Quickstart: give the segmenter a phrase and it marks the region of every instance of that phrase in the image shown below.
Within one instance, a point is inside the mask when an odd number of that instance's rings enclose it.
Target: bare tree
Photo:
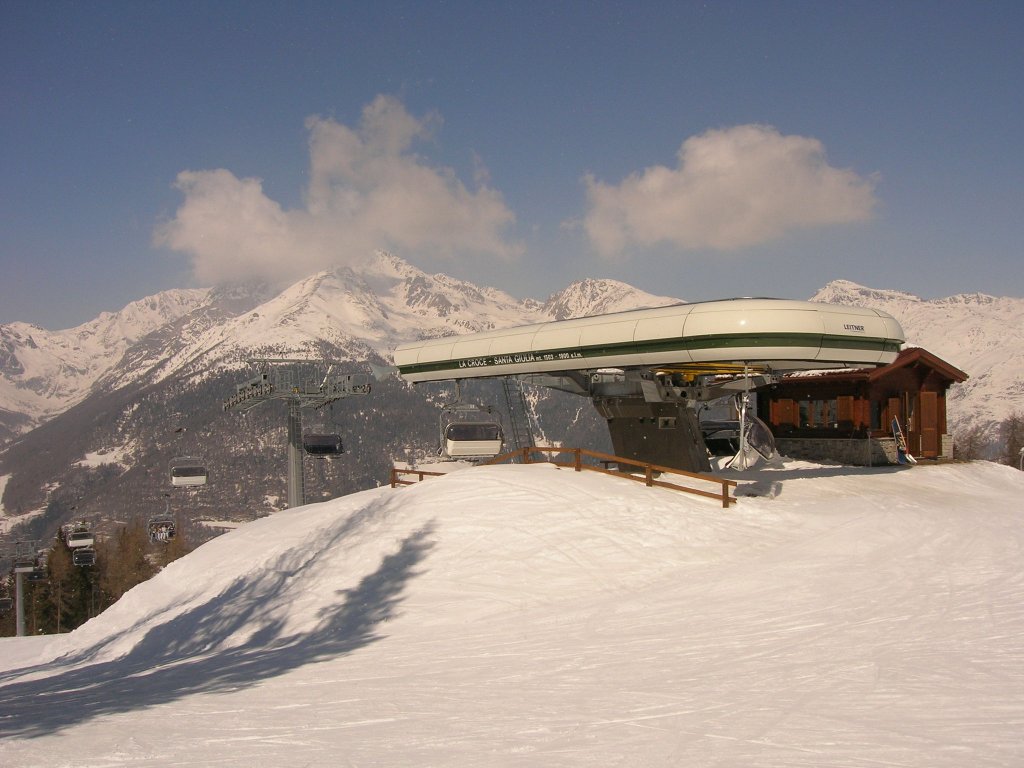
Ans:
[[[989,456],[990,447],[989,430],[986,424],[976,424],[955,433],[954,456],[958,459],[969,461],[983,459]]]
[[[154,575],[156,569],[148,559],[149,536],[145,527],[139,520],[133,520],[102,545],[97,558],[102,566],[100,584],[106,598],[111,604],[119,599],[125,592]]]
[[[51,549],[47,558],[47,569],[49,581],[49,590],[55,624],[54,630],[58,634],[68,629],[64,622],[65,615],[70,605],[72,597],[72,591],[69,584],[73,571],[72,557],[69,549],[62,539],[58,539]]]
[[[1024,446],[1024,416],[1019,412],[1013,412],[1002,424],[1000,430],[1000,438],[1002,446],[1002,452],[1000,456],[1000,462],[1016,467],[1020,466],[1020,459],[1021,451]]]

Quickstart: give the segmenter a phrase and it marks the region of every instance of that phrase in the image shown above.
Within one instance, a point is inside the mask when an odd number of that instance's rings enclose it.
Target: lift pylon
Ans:
[[[371,388],[368,374],[335,374],[334,370],[338,363],[334,361],[288,358],[263,358],[247,361],[257,367],[258,375],[237,386],[235,394],[223,402],[223,411],[234,410],[243,413],[263,403],[273,400],[285,400],[288,404],[288,508],[304,505],[302,414],[303,409],[320,409],[348,396],[369,394]]]
[[[13,561],[12,570],[15,576],[15,594],[13,605],[15,612],[16,636],[21,637],[25,635],[25,609],[23,579],[26,574],[32,575],[40,570],[39,561],[39,543],[36,539],[29,541],[16,541],[12,545],[0,547],[0,559]]]

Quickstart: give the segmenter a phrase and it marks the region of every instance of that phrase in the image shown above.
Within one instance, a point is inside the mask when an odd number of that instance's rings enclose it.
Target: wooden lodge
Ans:
[[[952,459],[953,447],[947,426],[946,395],[950,385],[966,381],[967,374],[921,348],[903,349],[894,362],[883,367],[787,376],[778,383],[759,389],[757,395],[758,416],[773,429],[779,453],[796,458],[836,461],[840,463],[869,466],[896,463],[896,451],[891,426],[892,418],[898,418],[906,437],[909,452],[915,457],[928,460]]]

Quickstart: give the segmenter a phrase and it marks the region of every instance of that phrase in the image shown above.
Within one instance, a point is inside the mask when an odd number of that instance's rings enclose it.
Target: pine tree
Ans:
[[[14,604],[15,592],[14,576],[13,571],[5,574],[0,574],[0,597],[11,599],[11,606],[5,611],[0,611],[0,637],[10,637],[16,635],[16,605]]]

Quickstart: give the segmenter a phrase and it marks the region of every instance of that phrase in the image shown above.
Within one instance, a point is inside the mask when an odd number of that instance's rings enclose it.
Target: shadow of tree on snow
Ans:
[[[287,614],[287,584],[318,564],[332,543],[340,540],[355,521],[350,520],[311,558],[307,550],[296,549],[284,554],[258,578],[239,578],[214,599],[195,607],[154,628],[124,657],[68,670],[42,679],[12,683],[0,688],[0,736],[34,738],[99,717],[159,705],[190,695],[244,688],[308,664],[346,654],[383,638],[376,628],[396,615],[406,584],[420,572],[415,569],[431,548],[431,524],[410,535],[352,590],[340,590],[341,603],[321,609],[319,624],[311,632],[283,635]],[[251,633],[239,645],[225,648],[223,643],[237,633]],[[66,658],[52,664],[68,663]]]

